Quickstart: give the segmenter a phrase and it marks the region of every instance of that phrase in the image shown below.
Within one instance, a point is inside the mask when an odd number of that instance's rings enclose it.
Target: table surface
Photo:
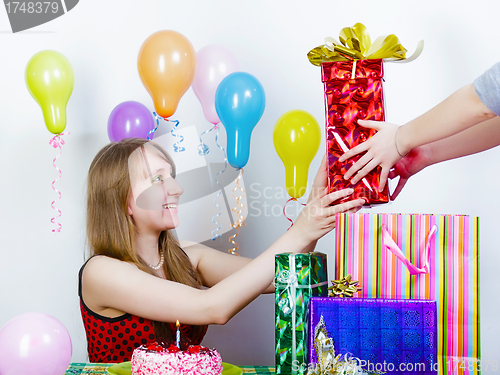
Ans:
[[[84,363],[71,363],[64,375],[106,375],[107,373],[106,369],[114,364]],[[239,366],[242,370],[244,374],[258,374],[262,375],[275,373],[275,367],[259,366]]]

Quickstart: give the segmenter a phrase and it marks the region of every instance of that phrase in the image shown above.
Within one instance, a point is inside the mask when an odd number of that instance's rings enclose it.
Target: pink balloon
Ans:
[[[202,106],[205,118],[214,125],[220,123],[215,107],[215,93],[220,83],[227,75],[240,70],[239,62],[230,49],[222,45],[215,44],[206,46],[199,50],[197,54],[197,65],[195,77],[193,81],[192,86],[194,92]]]
[[[46,314],[33,312],[19,315],[8,321],[0,331],[0,375],[60,375],[64,374],[70,362],[72,353],[72,346],[70,336],[64,325],[55,318]]]

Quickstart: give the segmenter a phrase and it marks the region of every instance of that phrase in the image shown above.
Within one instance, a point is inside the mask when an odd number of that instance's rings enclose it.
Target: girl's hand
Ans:
[[[321,162],[320,166],[316,175],[313,182],[312,187],[310,194],[308,198],[308,203],[313,200],[325,195],[328,191],[328,173],[327,158],[326,153]]]
[[[399,176],[399,180],[395,190],[391,195],[391,200],[395,200],[411,176],[419,172],[430,164],[430,151],[428,147],[424,145],[424,146],[417,147],[411,150],[408,155],[399,160],[389,174],[389,178],[393,179]]]
[[[290,230],[294,232],[311,243],[317,240],[335,228],[336,218],[336,213],[347,212],[357,212],[365,203],[364,199],[358,199],[346,202],[336,205],[331,205],[336,201],[352,194],[354,190],[352,188],[341,190],[335,192],[317,197],[310,198],[310,199],[300,214]]]
[[[379,191],[382,191],[386,183],[391,169],[402,157],[399,153],[396,144],[396,136],[399,126],[385,122],[359,120],[358,123],[364,127],[377,130],[376,134],[364,142],[353,148],[340,157],[338,161],[343,162],[360,153],[366,152],[355,164],[350,167],[344,177],[347,180],[354,176],[351,182],[355,184],[368,174],[373,169],[380,165],[382,169],[380,180]]]

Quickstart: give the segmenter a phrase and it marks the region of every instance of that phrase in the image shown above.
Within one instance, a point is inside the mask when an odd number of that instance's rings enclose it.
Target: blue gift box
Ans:
[[[309,365],[316,364],[317,360],[314,343],[314,331],[322,316],[328,332],[328,337],[332,338],[336,354],[346,354],[359,359],[365,370],[384,372],[388,375],[393,374],[401,375],[406,374],[436,374],[438,368],[437,359],[437,306],[435,301],[421,300],[407,300],[352,298],[313,297],[310,301]]]

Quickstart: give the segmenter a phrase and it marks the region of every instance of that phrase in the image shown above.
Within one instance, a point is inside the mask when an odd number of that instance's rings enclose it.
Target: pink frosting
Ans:
[[[131,360],[132,375],[181,375],[185,374],[200,375],[222,375],[222,360],[220,355],[215,349],[205,349],[198,352],[191,353],[187,351],[169,352],[168,349],[161,351],[148,350],[144,345],[134,350]]]

